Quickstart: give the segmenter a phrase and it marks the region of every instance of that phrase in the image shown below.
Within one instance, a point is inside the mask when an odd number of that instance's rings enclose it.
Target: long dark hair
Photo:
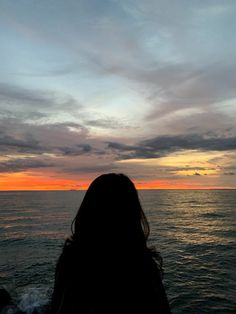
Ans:
[[[150,232],[149,224],[146,216],[142,208],[137,191],[133,182],[125,174],[109,173],[98,176],[91,184],[86,193],[78,211],[72,223],[71,228],[72,234],[71,238],[67,240],[66,244],[74,244],[89,251],[104,250],[109,254],[113,251],[121,249],[126,250],[131,252],[136,250],[149,252],[156,261],[161,270],[162,262],[160,255],[153,247],[147,248],[147,242]]]
[[[52,296],[51,313],[78,313],[70,307],[86,308],[92,302],[93,296],[99,304],[102,294],[109,294],[115,301],[116,296],[123,295],[123,299],[119,301],[120,305],[125,303],[126,296],[130,295],[129,287],[138,294],[143,290],[143,298],[153,302],[150,307],[155,306],[156,302],[160,293],[159,289],[162,261],[159,255],[155,250],[148,248],[147,243],[150,230],[148,222],[140,203],[137,191],[132,181],[124,174],[109,173],[97,177],[91,184],[88,189],[72,224],[72,235],[65,243],[62,253],[58,261],[56,270],[54,291]],[[118,290],[117,282],[123,283],[122,292]],[[130,305],[135,306],[136,302],[130,297]],[[127,277],[128,287],[124,284]],[[101,290],[105,281],[104,287],[111,287]],[[136,280],[140,273],[140,281]],[[156,279],[157,287],[153,284]],[[123,278],[119,282],[119,275]],[[79,297],[79,303],[76,302]]]
[[[76,216],[72,223],[72,235],[71,240],[83,244],[91,245],[100,241],[100,246],[110,243],[125,245],[133,245],[145,248],[150,231],[149,225],[140,203],[137,191],[132,181],[124,174],[109,173],[101,175],[94,180],[89,187],[86,193]]]

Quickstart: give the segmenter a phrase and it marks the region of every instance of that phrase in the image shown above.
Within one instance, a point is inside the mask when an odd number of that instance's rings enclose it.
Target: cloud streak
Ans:
[[[209,137],[201,135],[195,134],[191,134],[189,135],[183,135],[171,136],[169,135],[156,137],[139,142],[137,145],[126,145],[119,143],[114,142],[110,142],[107,144],[108,148],[118,153],[118,157],[121,159],[150,158],[157,158],[167,156],[171,153],[186,150],[191,150],[214,151],[221,151],[236,150],[236,137],[223,138],[213,137]]]

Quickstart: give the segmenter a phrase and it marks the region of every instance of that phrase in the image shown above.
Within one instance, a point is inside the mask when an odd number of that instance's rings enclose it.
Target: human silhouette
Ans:
[[[51,314],[124,314],[147,314],[170,313],[170,309],[161,278],[161,260],[155,251],[147,247],[147,240],[149,233],[149,225],[140,203],[137,192],[133,183],[126,175],[110,173],[101,175],[92,182],[87,191],[72,225],[72,236],[66,240],[64,247],[56,266],[54,289],[51,304]]]

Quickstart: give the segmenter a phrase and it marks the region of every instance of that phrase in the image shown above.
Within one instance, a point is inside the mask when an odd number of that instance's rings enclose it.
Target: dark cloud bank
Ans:
[[[215,151],[219,151],[236,150],[236,137],[222,138],[224,137],[207,137],[203,135],[193,134],[189,134],[191,135],[161,136],[139,142],[137,145],[125,145],[120,143],[112,142],[108,142],[108,148],[118,153],[119,158],[127,159],[134,158],[156,158],[160,157],[165,156],[173,152],[184,150],[192,150]]]
[[[105,142],[104,138],[91,138],[86,128],[79,124],[71,123],[63,123],[40,125],[27,124],[22,121],[15,119],[3,119],[0,128],[0,149],[1,155],[6,157],[10,156],[10,160],[6,159],[0,163],[0,172],[6,172],[23,171],[41,168],[49,168],[53,167],[61,171],[70,172],[106,172],[117,169],[114,161],[125,159],[143,158],[143,159],[164,157],[174,152],[180,152],[186,150],[211,151],[229,151],[236,150],[236,137],[214,136],[207,134],[203,135],[195,134],[163,135],[137,142],[133,144],[124,144],[120,142],[110,141]],[[85,161],[87,157],[92,158],[89,163],[92,163],[90,168],[88,164],[84,167],[75,160],[80,156],[84,156]],[[73,164],[69,164],[72,157],[74,161]],[[225,173],[232,175],[230,169]],[[19,159],[18,155],[25,155]]]

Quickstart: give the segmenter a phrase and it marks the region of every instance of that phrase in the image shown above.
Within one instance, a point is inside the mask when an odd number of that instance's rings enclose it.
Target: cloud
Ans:
[[[109,163],[105,164],[101,164],[82,166],[66,167],[62,170],[68,173],[74,173],[76,174],[81,173],[85,174],[87,173],[91,174],[96,174],[112,172],[117,172],[119,168],[118,166],[113,163]]]
[[[153,128],[162,134],[191,134],[195,134],[208,135],[208,137],[231,137],[235,135],[236,131],[235,118],[233,113],[229,114],[230,113],[217,112],[213,110],[209,110],[201,112],[195,112],[191,110],[182,112],[182,114],[174,116],[158,121],[158,126],[155,120],[152,122]],[[226,108],[222,106],[222,109]]]
[[[128,1],[110,2],[100,1],[99,5],[93,1],[89,4],[84,1],[77,3],[73,1],[66,5],[62,2],[55,7],[51,4],[47,5],[48,10],[44,11],[46,6],[38,4],[37,11],[31,4],[27,8],[27,13],[20,7],[3,5],[5,16],[4,21],[8,20],[8,25],[32,44],[44,42],[47,48],[47,52],[58,57],[59,62],[45,64],[46,76],[50,72],[55,74],[76,73],[76,78],[82,85],[89,78],[91,85],[88,91],[89,95],[98,81],[107,80],[103,92],[106,93],[108,81],[125,86],[132,86],[144,101],[152,104],[152,110],[145,113],[148,119],[158,119],[181,109],[206,107],[225,100],[236,98],[234,85],[236,69],[235,58],[235,37],[233,32],[235,4],[228,3],[205,1],[199,4],[193,1],[171,4],[167,1]],[[29,91],[3,86],[4,92],[8,92],[13,100],[26,100],[26,104],[35,103],[46,108],[50,102],[57,107],[73,104],[74,107],[81,105],[77,101],[68,95],[55,95],[49,91]],[[109,122],[93,119],[88,124],[94,123],[99,127],[109,127]],[[42,13],[44,17],[44,23],[39,25],[37,21],[41,19]],[[66,58],[56,54],[62,50]],[[228,51],[232,54],[225,58]],[[52,16],[46,12],[55,12]],[[41,72],[41,68],[36,71]]]
[[[32,170],[44,168],[50,168],[55,166],[53,162],[49,160],[41,160],[37,158],[24,158],[19,159],[13,159],[5,161],[1,161],[0,164],[0,173],[5,173],[18,172]]]
[[[135,145],[126,145],[118,143],[113,142],[109,142],[107,145],[108,149],[110,149],[117,153],[120,159],[148,158],[157,158],[162,157],[174,152],[184,150],[192,150],[215,151],[219,151],[236,150],[236,137],[223,138],[215,137],[210,137],[202,135],[194,134],[188,135],[182,135],[170,136],[172,135],[161,136],[145,140],[140,142]]]
[[[211,137],[202,135],[194,134],[189,135],[165,136],[158,137],[151,139],[143,141],[140,144],[145,146],[147,148],[156,150],[165,151],[188,149],[189,150],[198,149],[210,151],[211,150],[215,151],[234,150],[236,149],[236,137],[223,138],[215,137]]]
[[[35,154],[39,155],[44,154],[54,154],[60,156],[68,156],[94,153],[92,146],[97,142],[88,138],[88,132],[86,128],[79,124],[71,122],[67,122],[52,124],[45,124],[41,125],[26,123],[18,119],[2,119],[0,126],[0,149],[3,154]]]
[[[112,117],[108,117],[106,118],[102,118],[85,120],[83,121],[86,126],[89,127],[93,127],[105,129],[125,129],[130,128],[130,126],[125,124],[124,122],[120,121],[119,120]]]
[[[65,156],[76,156],[88,153],[91,153],[93,149],[92,149],[91,145],[87,144],[79,144],[71,147],[67,146],[62,147],[58,147],[57,150],[63,154]]]
[[[25,106],[29,106],[33,105],[38,106],[44,108],[49,106],[59,108],[64,107],[68,105],[73,105],[76,101],[67,95],[61,95],[58,93],[46,90],[33,90],[14,85],[4,84],[6,83],[0,83],[0,101],[6,103],[7,105],[11,105],[20,104]]]
[[[8,119],[0,119],[0,143],[1,159],[0,172],[14,172],[33,170],[38,172],[42,168],[49,168],[53,167],[55,173],[66,173],[70,175],[81,173],[85,174],[87,172],[91,174],[95,171],[99,173],[103,171],[109,172],[118,167],[113,164],[113,158],[106,152],[104,143],[101,138],[96,139],[91,137],[86,128],[79,124],[68,122],[38,125],[39,124],[26,123],[19,119]]]
[[[25,88],[15,85],[0,83],[0,105],[1,111],[0,116],[2,117],[15,118],[30,121],[47,121],[51,120],[54,121],[61,120],[61,116],[65,116],[65,119],[69,117],[71,121],[75,115],[78,115],[78,110],[82,111],[82,105],[74,98],[68,94],[56,92],[48,90],[33,89]]]
[[[147,150],[146,147],[144,147],[140,145],[130,145],[113,142],[107,142],[107,148],[112,151],[116,153],[117,153],[117,158],[120,159],[142,158],[144,158],[145,155],[145,158],[153,158],[153,152]],[[157,157],[158,157],[162,156],[159,154],[154,155]]]
[[[149,67],[136,66],[120,64],[116,64],[116,66],[102,64],[103,70],[108,73],[118,75],[130,81],[136,82],[140,85],[142,90],[147,94],[146,101],[152,104],[153,108],[146,116],[148,120],[159,119],[167,115],[184,109],[195,108],[201,108],[206,109],[221,102],[236,99],[236,93],[234,83],[236,80],[236,65],[235,61],[225,61],[223,62],[210,62],[206,65],[183,62],[179,63],[169,63],[153,64],[151,68]]]
[[[179,172],[188,171],[192,171],[190,172],[195,171],[195,172],[206,171],[214,171],[218,168],[213,167],[209,167],[197,166],[193,167],[193,166],[186,165],[185,167],[181,167],[180,165],[179,167],[167,166],[169,167],[165,169],[165,171],[172,172],[174,173],[178,171]]]
[[[7,153],[12,151],[17,152],[22,152],[39,153],[44,151],[43,147],[40,146],[39,142],[34,139],[29,135],[28,136],[26,135],[24,139],[18,139],[9,135],[1,134],[0,137],[0,150]]]
[[[149,119],[160,118],[171,113],[188,108],[206,108],[224,101],[235,99],[236,95],[234,84],[236,80],[236,63],[231,63],[225,62],[220,64],[212,64],[201,68],[201,66],[197,69],[192,68],[191,65],[184,65],[183,64],[183,69],[179,68],[179,73],[175,75],[174,73],[170,74],[160,71],[158,80],[158,70],[157,73],[157,78],[156,82],[157,86],[161,92],[156,92],[157,95],[154,94],[152,101],[156,107],[148,116]],[[157,98],[161,95],[161,100]],[[188,70],[184,68],[188,66]],[[177,79],[173,82],[173,78]]]

